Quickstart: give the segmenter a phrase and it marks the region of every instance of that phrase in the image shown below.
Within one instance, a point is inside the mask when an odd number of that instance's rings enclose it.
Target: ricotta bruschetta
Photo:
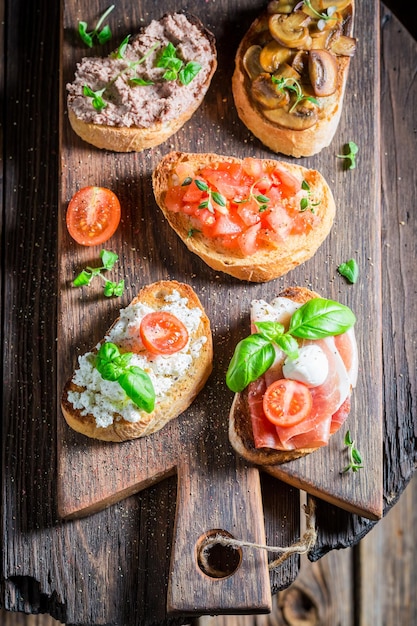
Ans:
[[[318,171],[305,168],[297,164],[251,158],[242,159],[214,154],[195,154],[172,152],[164,157],[153,172],[153,188],[156,201],[171,226],[188,248],[212,268],[243,280],[262,282],[277,278],[313,256],[330,231],[335,216],[335,205],[332,193],[325,179]]]
[[[107,58],[86,57],[78,64],[73,82],[67,85],[68,117],[73,130],[84,140],[96,147],[119,152],[139,151],[159,145],[179,130],[190,118],[203,101],[217,66],[217,57],[214,37],[195,16],[185,13],[165,14],[160,20],[154,20],[132,39],[128,38]]]
[[[328,444],[330,438],[342,425],[349,414],[351,393],[356,384],[358,372],[358,353],[354,330],[355,316],[349,308],[336,302],[319,297],[316,293],[304,288],[292,287],[284,290],[269,303],[263,300],[253,300],[251,308],[251,322],[252,334],[239,343],[229,365],[226,378],[227,384],[235,394],[229,421],[229,439],[235,450],[244,458],[258,465],[278,465],[300,457]]]
[[[340,120],[350,61],[356,50],[356,41],[353,37],[354,0],[271,0],[267,9],[251,26],[241,41],[236,54],[232,88],[238,115],[251,132],[264,144],[275,152],[298,157],[316,154],[331,143]]]
[[[209,320],[197,295],[190,286],[176,281],[159,281],[143,288],[132,302],[124,308],[105,336],[93,349],[79,358],[78,366],[64,387],[61,404],[63,415],[71,428],[91,438],[117,442],[143,437],[156,432],[187,409],[205,384],[212,370],[213,347]]]

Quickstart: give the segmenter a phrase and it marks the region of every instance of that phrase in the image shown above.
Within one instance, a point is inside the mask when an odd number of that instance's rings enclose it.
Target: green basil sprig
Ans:
[[[251,382],[257,379],[269,369],[275,360],[275,345],[292,359],[297,358],[298,354],[298,343],[296,338],[315,340],[344,333],[355,324],[356,318],[352,311],[346,306],[331,300],[320,298],[313,298],[303,305],[292,315],[287,333],[284,326],[278,322],[268,321],[255,323],[258,332],[251,334],[237,344],[226,374],[226,384],[234,393],[241,392]]]
[[[135,366],[129,364],[134,353],[121,353],[116,345],[111,342],[106,342],[101,345],[96,357],[95,366],[104,380],[117,381],[134,404],[149,414],[154,410],[155,402],[155,391],[151,380],[148,374],[139,367]]]

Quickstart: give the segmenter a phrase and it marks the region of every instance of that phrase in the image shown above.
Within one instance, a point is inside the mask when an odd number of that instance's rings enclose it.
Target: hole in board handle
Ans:
[[[240,548],[236,549],[235,547],[224,545],[215,541],[215,537],[221,536],[226,538],[233,539],[231,534],[223,530],[217,529],[213,529],[203,534],[197,541],[197,562],[199,567],[202,572],[211,578],[218,579],[224,579],[234,574],[241,564],[242,558],[242,552]]]

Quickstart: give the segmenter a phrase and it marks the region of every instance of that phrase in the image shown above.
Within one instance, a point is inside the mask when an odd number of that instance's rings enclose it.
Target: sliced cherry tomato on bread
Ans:
[[[266,390],[263,399],[263,406],[264,412],[268,420],[276,426],[285,427],[289,427],[294,426],[308,417],[311,411],[312,405],[312,396],[308,387],[302,383],[294,380],[284,379],[279,379],[271,384]]]
[[[188,332],[186,327],[176,316],[169,312],[163,311],[156,311],[145,315],[141,322],[139,331],[143,344],[148,351],[154,354],[172,354],[182,349],[187,344],[188,338]]]
[[[109,189],[103,187],[89,186],[83,188],[76,192],[70,201],[67,209],[66,220],[68,231],[72,238],[78,243],[85,246],[93,246],[102,244],[110,238],[115,232],[119,224],[121,215],[121,210],[120,203],[116,195]]]

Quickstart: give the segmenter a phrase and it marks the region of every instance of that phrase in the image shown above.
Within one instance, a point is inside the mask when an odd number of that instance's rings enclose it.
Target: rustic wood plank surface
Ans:
[[[3,521],[5,557],[3,572],[3,603],[10,611],[49,612],[69,624],[65,598],[68,587],[86,603],[85,613],[103,625],[108,616],[92,603],[101,583],[115,590],[115,595],[130,623],[137,619],[140,606],[155,620],[161,615],[158,602],[166,583],[155,563],[159,558],[167,565],[175,507],[176,485],[171,479],[115,507],[113,513],[125,539],[122,545],[113,535],[108,516],[102,515],[96,518],[94,543],[87,535],[81,523],[57,524],[54,498],[56,482],[53,470],[56,460],[54,446],[55,424],[51,417],[51,405],[55,393],[51,384],[57,366],[54,353],[56,318],[56,249],[54,245],[57,213],[56,169],[50,156],[57,158],[57,106],[45,109],[44,94],[54,94],[57,86],[57,33],[50,25],[59,21],[58,7],[24,7],[14,3],[17,19],[8,22],[6,43],[9,51],[7,69],[9,78],[17,76],[23,67],[24,81],[7,80],[7,115],[4,172],[6,181],[3,238],[5,245],[3,280],[5,285],[4,338],[5,387],[3,405]],[[386,354],[397,381],[396,387],[385,381],[386,400],[394,407],[386,417],[385,508],[390,509],[411,477],[416,459],[414,422],[415,410],[415,346],[410,339],[415,328],[413,297],[416,290],[407,250],[415,251],[415,224],[412,220],[409,189],[416,181],[410,152],[416,148],[411,129],[416,127],[410,111],[415,111],[415,81],[410,83],[413,72],[398,72],[400,58],[415,59],[415,45],[408,40],[396,23],[384,21],[385,67],[385,112],[395,125],[386,129],[386,153],[393,156],[401,174],[392,179],[392,160],[387,158],[383,172],[385,182],[384,235],[389,262],[383,276],[392,307],[386,307],[387,327],[384,331]],[[373,525],[332,508],[320,507],[321,540],[316,557],[333,547],[349,545],[368,532]],[[137,587],[137,569],[149,571],[147,594]],[[147,551],[146,537],[163,537],[156,556]],[[66,553],[67,574],[55,556]],[[409,327],[403,324],[403,311],[409,311]],[[407,445],[395,438],[399,428]],[[126,591],[125,576],[131,576],[130,586]],[[105,564],[101,572],[94,567],[95,563]],[[398,276],[402,276],[402,287],[398,290]],[[398,96],[406,91],[408,102]],[[393,56],[392,49],[401,51],[401,55]],[[295,519],[289,525],[295,529]]]

